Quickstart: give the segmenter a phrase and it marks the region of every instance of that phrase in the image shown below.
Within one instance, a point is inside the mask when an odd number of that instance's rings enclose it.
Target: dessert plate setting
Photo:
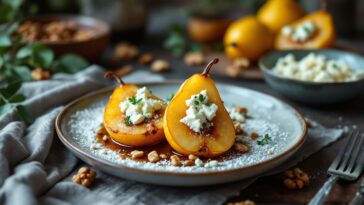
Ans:
[[[269,136],[269,143],[263,144],[249,137],[244,138],[246,144],[249,148],[249,152],[230,156],[225,158],[221,158],[212,166],[208,166],[208,160],[204,166],[174,166],[166,159],[162,159],[157,162],[139,161],[121,157],[120,150],[112,149],[97,142],[97,135],[102,126],[105,106],[110,98],[113,88],[107,88],[89,94],[78,99],[66,106],[58,116],[56,122],[56,129],[59,137],[66,147],[85,162],[103,171],[116,176],[141,182],[161,185],[182,186],[197,186],[226,183],[255,176],[273,168],[284,162],[297,151],[304,142],[307,129],[305,122],[301,115],[290,106],[275,98],[265,94],[245,88],[225,84],[215,83],[225,106],[228,110],[234,106],[240,106],[249,110],[249,116],[243,126],[244,132],[249,133],[256,133],[260,136]],[[158,83],[146,83],[137,86],[147,86],[159,99],[165,99],[178,90],[182,82],[178,81],[167,81]]]

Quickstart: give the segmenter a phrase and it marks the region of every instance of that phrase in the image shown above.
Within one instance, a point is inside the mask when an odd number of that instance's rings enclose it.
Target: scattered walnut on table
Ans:
[[[235,202],[231,202],[226,205],[255,205],[257,204],[253,201],[249,200],[244,200],[246,201]]]
[[[301,189],[309,185],[309,178],[308,174],[304,173],[301,169],[297,168],[292,169],[294,170],[288,170],[283,173],[283,183],[287,189]]]
[[[232,77],[238,77],[240,75],[241,71],[249,67],[250,63],[248,59],[244,58],[242,58],[234,60],[232,64],[227,67],[226,70],[227,74]]]
[[[160,60],[155,60],[151,65],[151,70],[155,72],[163,72],[168,71],[170,70],[170,66],[168,62],[164,60],[162,60],[158,59]]]
[[[153,59],[152,55],[150,54],[144,54],[141,56],[140,57],[138,61],[141,65],[148,65],[152,63]]]
[[[157,152],[157,151],[154,150],[150,152],[147,157],[149,162],[155,162],[159,161],[159,156]]]
[[[192,66],[196,66],[204,64],[205,61],[204,56],[201,52],[189,52],[184,55],[184,61],[187,65]]]
[[[77,174],[72,177],[72,181],[75,183],[79,184],[83,186],[88,187],[92,184],[96,176],[96,172],[90,168],[88,167],[82,167],[78,170]]]
[[[135,150],[134,150],[130,153],[132,158],[133,159],[137,159],[143,157],[144,153],[143,151]]]
[[[118,77],[122,77],[126,75],[134,70],[134,67],[130,65],[127,65],[123,66],[115,70],[114,72]]]
[[[139,54],[139,50],[136,46],[129,44],[131,43],[125,42],[121,42],[117,44],[114,49],[114,56],[116,59],[123,60],[131,60],[136,58]]]
[[[180,166],[181,164],[180,159],[177,155],[173,155],[170,157],[171,163],[173,166]]]
[[[44,69],[40,68],[36,68],[31,71],[31,75],[32,79],[37,81],[42,80],[46,80],[50,79],[51,75],[52,74],[48,71]]]

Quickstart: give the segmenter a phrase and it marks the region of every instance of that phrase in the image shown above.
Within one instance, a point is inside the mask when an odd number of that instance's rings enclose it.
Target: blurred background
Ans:
[[[198,12],[213,15],[223,15],[233,19],[249,14],[254,14],[266,0],[231,0],[227,1],[219,0],[201,0],[197,1],[187,0],[154,0],[150,1],[138,0],[77,0],[30,0],[27,4],[32,5],[32,10],[38,10],[37,14],[52,13],[68,13],[83,14],[99,18],[107,22],[112,26],[113,36],[122,34],[128,36],[141,37],[145,34],[150,35],[160,34],[166,31],[171,23],[177,22],[183,24],[187,24],[189,16],[194,15]],[[328,0],[328,9],[333,16],[338,36],[345,38],[361,37],[359,36],[364,33],[364,20],[363,22],[364,0]],[[307,12],[316,10],[320,8],[320,0],[301,0],[300,3]]]

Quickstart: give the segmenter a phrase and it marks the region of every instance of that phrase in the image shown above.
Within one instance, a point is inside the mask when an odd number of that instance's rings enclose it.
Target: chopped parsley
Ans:
[[[130,116],[126,116],[125,120],[125,124],[128,126],[129,126],[133,125],[132,120],[131,122]]]
[[[257,144],[263,146],[267,144],[272,140],[270,136],[267,134],[265,134],[263,138],[259,140],[257,140]]]
[[[193,101],[195,105],[199,105],[201,103],[199,101],[195,100]]]
[[[202,94],[201,95],[200,93],[198,98],[201,103],[204,102],[205,98]]]
[[[129,97],[128,99],[131,104],[135,105],[139,103],[140,101],[141,103],[142,98],[138,99],[137,100],[135,96],[132,97]]]
[[[171,93],[173,94],[169,94],[171,95],[165,99],[169,102],[173,99],[173,98],[175,95],[175,93]]]

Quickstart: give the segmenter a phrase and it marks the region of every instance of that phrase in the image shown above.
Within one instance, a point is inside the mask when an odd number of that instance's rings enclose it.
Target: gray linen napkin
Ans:
[[[23,122],[16,121],[15,114],[12,110],[0,118],[0,204],[16,205],[21,204],[53,204],[57,205],[74,204],[205,204],[221,204],[230,196],[234,195],[255,181],[254,179],[216,186],[193,188],[185,188],[167,187],[145,184],[118,178],[99,172],[96,181],[90,190],[70,182],[71,173],[75,171],[78,160],[63,146],[55,135],[54,128],[54,121],[62,106],[84,94],[102,88],[110,83],[102,79],[104,71],[95,65],[75,75],[56,74],[53,79],[48,81],[25,83],[21,90],[29,99],[23,104],[38,118],[33,124],[27,127]],[[309,131],[307,140],[301,149],[285,164],[271,172],[264,175],[272,174],[287,169],[327,145],[337,140],[342,135],[343,130],[323,127],[315,123]],[[139,71],[126,76],[124,80],[130,82],[141,82],[147,75],[149,81],[160,81],[164,79],[160,76],[143,71]]]

